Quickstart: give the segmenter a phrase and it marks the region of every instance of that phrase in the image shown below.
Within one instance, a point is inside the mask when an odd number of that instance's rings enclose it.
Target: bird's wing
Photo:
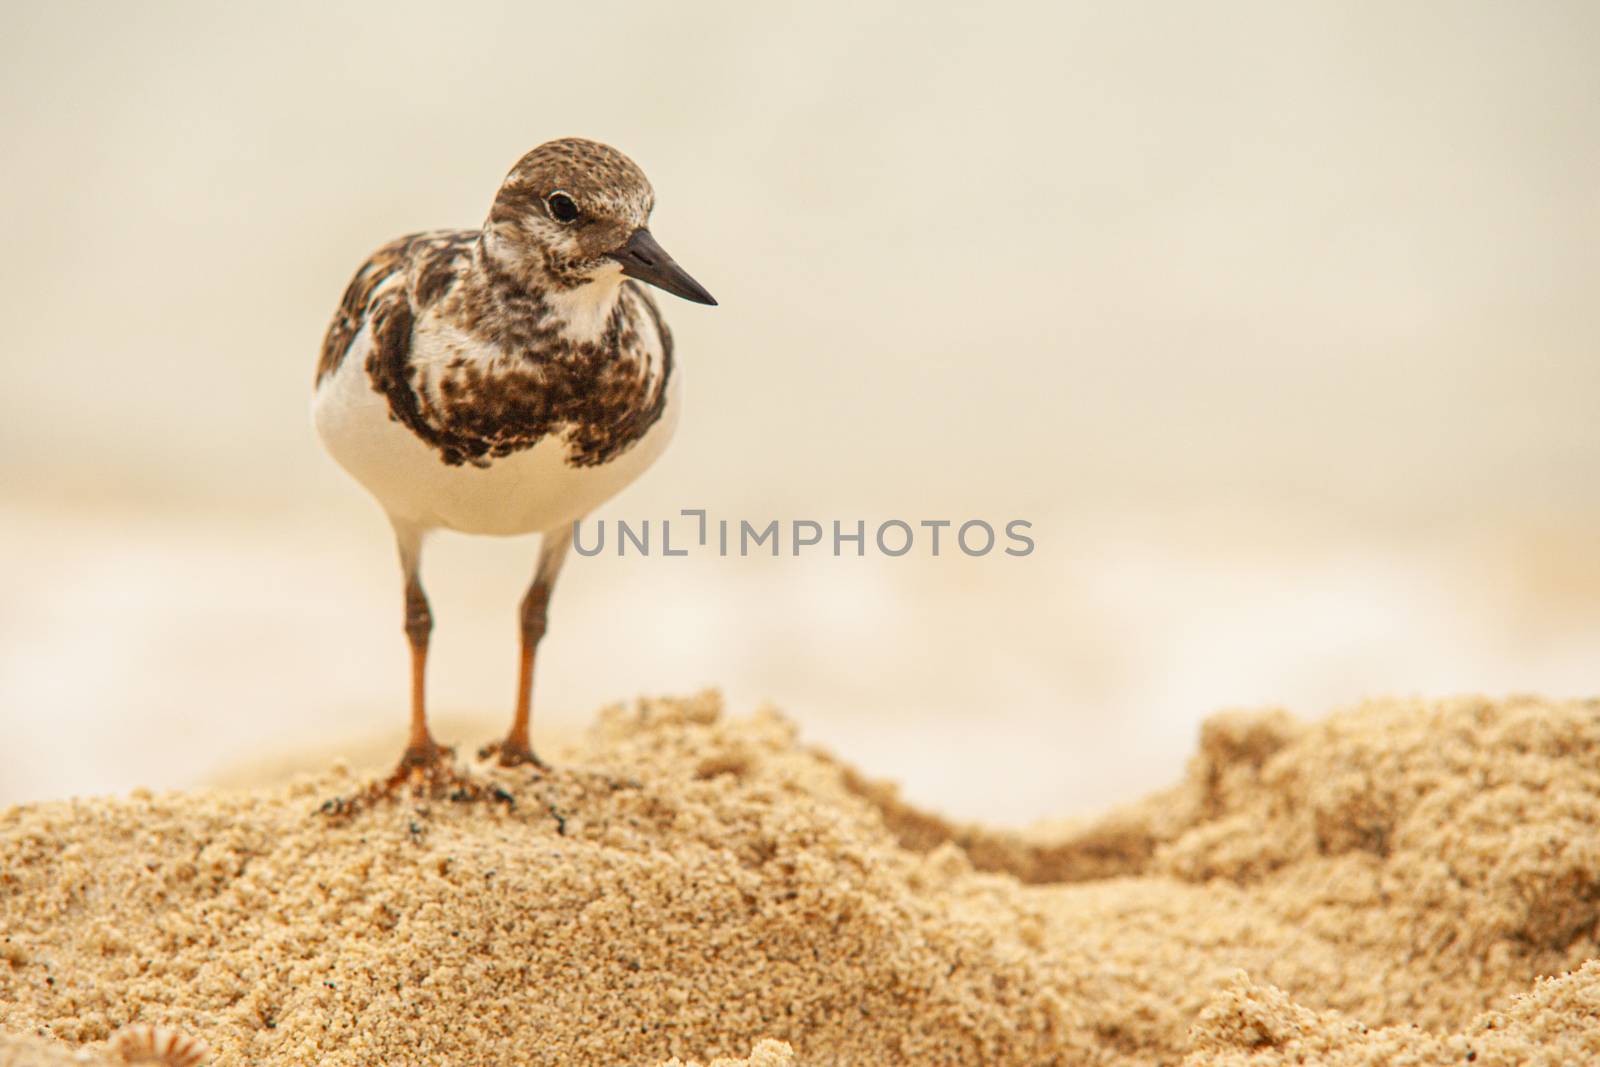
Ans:
[[[410,304],[404,286],[391,286],[375,299],[375,295],[384,284],[407,267],[414,235],[392,241],[371,255],[358,270],[350,282],[325,334],[317,369],[316,380],[319,384],[338,369],[361,329],[378,311],[378,305]]]
[[[411,321],[453,284],[467,261],[464,255],[479,236],[478,231],[434,231],[404,236],[378,249],[362,264],[349,284],[325,334],[317,369],[317,384],[337,370],[363,327],[370,325],[375,343],[381,340],[399,351],[393,353],[402,365],[408,353]]]

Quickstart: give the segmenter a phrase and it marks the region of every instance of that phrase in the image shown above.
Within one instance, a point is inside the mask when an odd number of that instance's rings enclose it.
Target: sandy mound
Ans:
[[[1222,715],[1208,723],[1188,777],[1177,788],[1086,827],[1014,835],[952,825],[904,806],[885,788],[796,743],[790,725],[772,713],[727,722],[711,696],[605,714],[566,768],[545,777],[494,771],[513,803],[400,803],[339,822],[313,813],[319,802],[358,785],[334,773],[272,790],[43,804],[0,813],[0,1027],[76,1044],[105,1042],[124,1023],[162,1024],[205,1039],[219,1064],[651,1064],[732,1057],[752,1067],[848,1064],[1444,1063],[1583,1062],[1600,1059],[1600,914],[1600,703],[1376,703],[1308,728],[1279,713]],[[0,1044],[0,1066],[125,1062],[101,1044],[77,1061],[61,1045],[18,1038]]]

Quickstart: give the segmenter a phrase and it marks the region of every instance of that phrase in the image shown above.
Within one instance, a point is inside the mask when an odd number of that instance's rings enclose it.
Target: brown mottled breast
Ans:
[[[550,434],[564,434],[570,466],[592,466],[606,462],[642,439],[664,411],[673,364],[672,339],[650,294],[628,280],[600,338],[575,342],[562,334],[542,293],[531,291],[478,255],[477,231],[446,231],[405,237],[379,250],[355,275],[329,328],[317,374],[319,381],[337,369],[363,326],[369,327],[370,340],[365,369],[373,389],[386,398],[391,416],[436,450],[445,464],[486,466],[493,460],[534,446]],[[442,362],[423,369],[413,352],[416,329],[431,309],[430,322],[446,321],[471,340]],[[659,348],[649,342],[647,321],[661,341]],[[404,279],[384,285],[399,273]]]
[[[672,339],[649,293],[632,281],[624,282],[619,300],[602,335],[595,341],[575,342],[541,327],[535,315],[524,329],[503,329],[492,333],[505,357],[489,360],[455,356],[418,392],[421,418],[442,437],[438,443],[445,462],[485,465],[489,460],[532,447],[550,433],[565,434],[568,464],[581,467],[603,464],[640,440],[663,414],[673,367]],[[658,350],[640,329],[648,319],[661,343]],[[458,324],[478,321],[465,313],[452,316]],[[446,314],[456,309],[449,303],[440,309]]]

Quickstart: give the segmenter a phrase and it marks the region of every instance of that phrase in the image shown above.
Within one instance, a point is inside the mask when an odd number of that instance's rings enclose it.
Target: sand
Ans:
[[[1093,822],[1011,833],[953,824],[900,803],[893,790],[805,746],[777,713],[725,718],[714,694],[606,712],[550,775],[488,771],[510,802],[407,801],[338,820],[316,813],[320,802],[361,785],[340,769],[275,787],[27,805],[0,813],[0,1023],[2,1067],[129,1063],[109,1039],[125,1024],[159,1024],[206,1041],[216,1064],[748,1065],[1028,1064],[1583,1063],[1600,1059],[1600,769],[1600,702],[1376,702],[1307,726],[1280,712],[1222,714],[1209,721],[1185,779],[1170,790]]]

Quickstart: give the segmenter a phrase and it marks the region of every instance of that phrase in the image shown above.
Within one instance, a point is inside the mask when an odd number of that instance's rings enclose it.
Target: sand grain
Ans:
[[[1209,722],[1187,777],[1177,787],[1089,825],[1013,834],[954,824],[900,804],[892,790],[796,743],[792,727],[772,712],[730,721],[708,695],[605,713],[564,769],[545,778],[492,771],[516,804],[404,803],[341,821],[313,815],[318,802],[358,784],[334,773],[272,789],[40,804],[0,814],[0,1027],[73,1045],[101,1043],[130,1021],[171,1026],[206,1039],[218,1064],[749,1064],[1113,1064],[1445,1063],[1580,1062],[1600,1052],[1600,826],[1600,704],[1529,700],[1374,703],[1308,727],[1279,712],[1222,714]],[[66,1047],[17,1037],[0,1044],[0,1065],[50,1067]]]

